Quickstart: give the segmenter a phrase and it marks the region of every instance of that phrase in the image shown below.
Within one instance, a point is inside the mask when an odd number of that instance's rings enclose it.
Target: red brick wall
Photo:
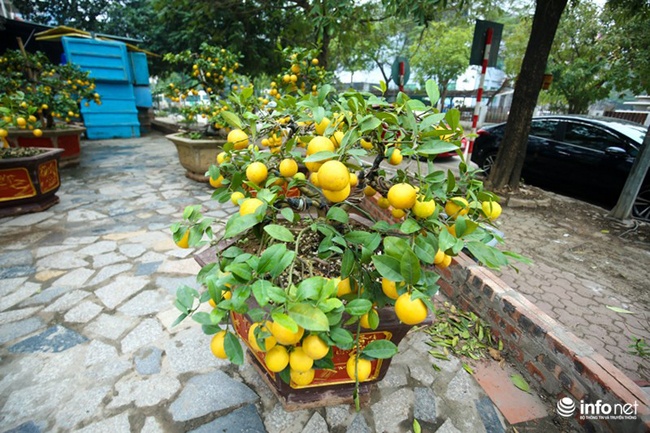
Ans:
[[[448,269],[439,269],[441,291],[461,308],[473,311],[490,324],[495,334],[502,339],[509,358],[530,383],[543,390],[551,396],[552,400],[567,396],[590,403],[600,400],[609,404],[638,402],[638,420],[579,420],[576,412],[576,421],[590,431],[640,432],[650,430],[650,399],[641,388],[624,375],[621,371],[600,355],[590,346],[543,312],[522,295],[502,281],[486,268],[479,266],[470,256],[459,254]],[[393,222],[390,214],[377,206],[375,197],[364,200],[362,207],[376,219]],[[610,338],[623,338],[613,334]]]

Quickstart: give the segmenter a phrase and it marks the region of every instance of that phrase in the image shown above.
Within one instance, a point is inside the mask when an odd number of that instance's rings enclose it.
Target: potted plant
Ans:
[[[220,183],[212,198],[239,204],[239,212],[231,217],[222,230],[212,231],[213,219],[202,217],[199,206],[187,207],[182,221],[171,226],[174,241],[182,248],[209,245],[197,258],[203,266],[197,277],[206,289],[201,292],[188,287],[179,287],[175,304],[181,313],[176,323],[191,316],[212,337],[211,348],[214,355],[242,365],[244,357],[240,339],[249,350],[252,363],[288,408],[312,406],[328,402],[355,401],[357,405],[370,384],[382,379],[403,335],[412,327],[426,322],[438,289],[436,267],[447,267],[460,251],[467,247],[482,262],[493,267],[508,265],[518,255],[503,253],[489,245],[495,237],[488,228],[501,212],[497,197],[484,189],[467,165],[461,164],[461,179],[435,169],[435,156],[459,148],[463,133],[457,109],[441,114],[434,108],[439,96],[437,86],[429,80],[426,87],[431,103],[429,107],[400,93],[391,105],[382,97],[354,91],[337,94],[326,84],[316,91],[283,96],[274,111],[247,112],[244,117],[225,110],[225,119],[240,134],[239,140],[226,143],[217,165],[210,167],[210,175]],[[397,222],[379,221],[363,208],[370,196]],[[404,157],[412,158],[409,168],[390,175],[380,166],[383,160],[395,164]],[[270,151],[247,145],[260,139],[271,146]],[[301,161],[310,169],[309,177],[296,170]],[[200,304],[208,302],[212,312],[199,311]],[[301,192],[300,197],[287,197],[293,187]],[[364,163],[363,156],[374,156],[373,164]],[[306,155],[295,149],[306,146]]]
[[[180,104],[181,131],[165,136],[177,146],[180,163],[186,170],[186,176],[191,179],[206,182],[210,179],[205,175],[210,165],[214,163],[224,143],[228,131],[220,114],[227,109],[228,105],[220,99],[225,89],[239,90],[240,75],[236,72],[241,66],[239,62],[240,54],[231,52],[222,48],[203,43],[198,53],[187,51],[176,54],[166,54],[164,58],[169,63],[191,71],[189,75],[179,75],[180,79],[171,83],[165,88],[164,95],[173,103]]]
[[[80,117],[80,103],[88,105],[93,101],[101,105],[99,94],[95,93],[94,80],[88,77],[89,72],[83,72],[74,65],[52,65],[44,54],[8,50],[0,59],[3,71],[0,76],[0,134],[13,147],[26,147],[59,148],[64,150],[61,159],[62,165],[70,164],[78,162],[81,149],[80,136],[86,129],[71,123]]]
[[[42,211],[49,208],[60,201],[55,194],[60,186],[60,179],[58,165],[63,149],[39,148],[28,147],[24,148],[18,148],[2,147],[0,151],[0,217],[14,216],[26,213]]]

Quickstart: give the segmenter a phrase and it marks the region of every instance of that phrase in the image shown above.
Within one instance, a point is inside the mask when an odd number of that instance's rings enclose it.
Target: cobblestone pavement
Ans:
[[[181,218],[183,206],[204,202],[207,214],[223,220],[235,208],[209,201],[209,186],[185,179],[173,146],[159,134],[139,139],[85,142],[80,166],[63,170],[59,204],[45,212],[0,220],[0,431],[164,432],[197,431],[339,432],[408,431],[415,416],[428,431],[453,432],[500,432],[505,422],[473,378],[466,373],[457,359],[436,363],[443,370],[434,372],[423,332],[411,334],[403,341],[385,380],[373,389],[370,402],[357,414],[350,405],[287,413],[249,365],[238,367],[213,357],[209,348],[210,337],[203,334],[198,324],[188,321],[172,329],[171,324],[178,314],[171,302],[179,284],[194,285],[198,266],[191,257],[192,251],[179,249],[172,242],[168,226]]]
[[[650,310],[646,300],[650,284],[647,267],[650,262],[650,252],[647,243],[624,242],[612,233],[602,233],[599,218],[589,219],[556,215],[560,207],[571,209],[576,203],[575,199],[553,196],[552,206],[546,210],[505,208],[501,228],[506,234],[507,248],[532,258],[534,262],[531,266],[523,265],[519,267],[520,273],[508,269],[500,275],[503,280],[526,296],[543,311],[568,328],[635,381],[650,381],[650,362],[630,353],[631,335],[650,340],[650,327],[645,316]],[[621,314],[605,307],[610,306],[631,310],[636,314]],[[589,211],[604,214],[604,210],[588,205]]]

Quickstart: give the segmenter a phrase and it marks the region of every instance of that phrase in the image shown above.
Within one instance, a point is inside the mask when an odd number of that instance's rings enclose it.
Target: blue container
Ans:
[[[91,39],[83,39],[75,37],[63,37],[62,40],[65,55],[68,63],[78,65],[83,71],[90,71],[90,77],[97,80],[115,82],[130,82],[130,67],[126,47],[124,43],[113,41],[103,41]]]
[[[129,52],[128,55],[130,59],[130,63],[134,84],[137,86],[149,86],[149,73],[146,54],[138,52]]]
[[[134,86],[135,102],[136,107],[149,108],[153,106],[152,94],[151,90],[149,86],[138,86]]]

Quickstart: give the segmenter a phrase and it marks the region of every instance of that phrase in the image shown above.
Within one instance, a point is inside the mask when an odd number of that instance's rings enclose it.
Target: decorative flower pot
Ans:
[[[37,212],[47,209],[59,202],[59,198],[55,195],[60,186],[59,165],[59,159],[65,151],[61,149],[41,148],[44,152],[38,155],[18,158],[0,159],[0,217],[14,216],[26,213]]]
[[[11,147],[30,147],[64,149],[60,157],[60,166],[63,167],[78,163],[81,150],[80,138],[81,134],[85,132],[87,128],[74,125],[66,125],[65,128],[55,129],[42,129],[43,133],[41,137],[35,137],[32,130],[24,130],[10,129],[7,139]]]
[[[226,140],[220,139],[201,139],[195,140],[184,136],[186,133],[177,133],[166,135],[166,138],[173,142],[177,149],[181,165],[186,169],[186,177],[199,182],[208,182],[210,178],[205,175],[211,165],[216,163],[216,157],[222,151],[222,147],[226,142]]]

